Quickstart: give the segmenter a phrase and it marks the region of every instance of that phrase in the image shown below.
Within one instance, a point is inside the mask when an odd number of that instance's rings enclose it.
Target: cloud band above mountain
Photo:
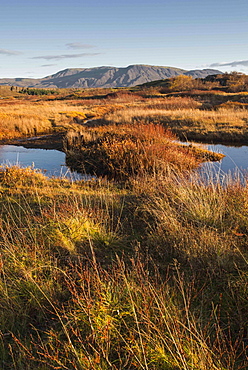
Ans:
[[[10,50],[4,49],[0,49],[0,53],[1,55],[12,56],[23,54],[21,52],[17,51]]]
[[[76,58],[92,56],[98,55],[101,53],[82,53],[78,54],[72,54],[54,55],[49,55],[33,57],[30,59],[36,59],[53,60],[58,60],[67,59]]]
[[[212,67],[223,67],[225,66],[230,67],[234,67],[243,66],[248,67],[248,60],[244,60],[240,61],[226,62],[214,63],[209,66]]]
[[[67,43],[66,46],[70,49],[84,49],[92,48],[96,47],[94,45],[79,43],[81,42],[76,42],[72,43]]]

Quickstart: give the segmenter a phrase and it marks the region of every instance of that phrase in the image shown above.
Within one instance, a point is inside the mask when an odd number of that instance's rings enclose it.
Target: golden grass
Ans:
[[[244,370],[247,362],[246,332],[247,318],[247,237],[248,233],[247,212],[247,189],[236,182],[225,188],[213,183],[208,185],[173,175],[155,182],[154,178],[145,178],[139,185],[143,190],[135,188],[127,190],[113,184],[99,181],[71,183],[67,180],[57,179],[48,179],[32,170],[13,167],[0,172],[0,241],[1,245],[0,268],[0,308],[1,326],[0,359],[5,368],[34,370],[55,368],[80,370],[125,369],[214,370]]]
[[[2,137],[28,135],[48,130],[73,129],[68,134],[67,150],[83,159],[102,174],[105,169],[121,179],[129,177],[129,184],[115,183],[100,179],[72,183],[64,179],[49,179],[33,169],[0,168],[0,362],[3,368],[21,370],[51,369],[100,370],[106,369],[121,370],[244,370],[247,365],[247,287],[248,265],[247,243],[248,233],[248,188],[235,179],[224,187],[214,182],[203,183],[202,179],[185,170],[195,167],[206,154],[199,149],[179,145],[173,142],[174,136],[158,123],[187,130],[205,127],[208,133],[213,129],[235,124],[238,130],[245,125],[247,111],[222,108],[218,111],[203,111],[199,109],[199,103],[187,98],[134,100],[124,95],[103,100],[49,101],[4,101],[0,105]],[[106,125],[84,128],[79,124],[90,116],[105,118]]]
[[[64,115],[59,112],[65,107],[61,104],[54,104],[34,102],[25,103],[19,102],[11,102],[8,104],[0,104],[0,111],[1,138],[5,138],[16,137],[26,135],[31,136],[31,135],[35,136],[39,133],[53,132],[58,127],[69,124],[70,120]]]
[[[36,101],[32,98],[18,99],[4,99],[0,104],[0,125],[1,129],[0,138],[8,138],[22,136],[30,136],[43,133],[67,130],[75,124],[81,124],[90,119],[104,118],[104,123],[113,124],[154,123],[162,124],[168,127],[182,139],[211,140],[245,140],[248,134],[247,126],[248,118],[248,110],[241,107],[246,107],[244,103],[228,103],[220,104],[218,109],[210,110],[201,109],[202,103],[190,97],[181,97],[145,98],[121,92],[108,95],[106,99],[94,99],[58,100],[48,101],[44,100]],[[198,100],[207,99],[201,96]]]
[[[0,105],[0,115],[1,139],[22,136],[35,136],[40,133],[49,133],[58,130],[67,129],[73,121],[70,113],[74,107],[67,106],[58,102],[49,103],[41,102],[18,103],[14,102],[14,103]],[[84,109],[78,114],[85,114]]]
[[[231,263],[232,256],[236,253],[235,248],[239,243],[244,246],[242,238],[247,231],[248,224],[243,217],[239,218],[238,214],[246,214],[248,210],[247,195],[247,189],[237,181],[229,184],[226,188],[217,183],[213,183],[205,184],[198,174],[194,174],[189,180],[177,177],[172,175],[159,184],[158,188],[152,192],[150,199],[150,203],[145,206],[152,212],[157,222],[158,232],[153,234],[170,241],[170,248],[181,248],[180,253],[184,251],[186,258],[198,258],[198,263],[208,257],[212,260],[213,256],[217,258],[215,262],[220,264]],[[212,262],[211,268],[215,269],[216,265]]]
[[[162,109],[142,107],[119,110],[111,114],[107,114],[105,117],[106,122],[110,123],[125,124],[134,124],[138,122],[149,122],[162,124],[166,127],[168,127],[182,139],[194,139],[212,140],[215,135],[215,140],[219,139],[220,140],[226,139],[235,140],[237,135],[237,140],[245,140],[248,134],[248,110],[235,108],[231,107],[232,108],[220,108],[217,110],[204,110],[188,108],[190,109]]]
[[[224,156],[212,153],[206,150],[192,146],[181,145],[176,142],[176,138],[170,131],[166,131],[161,125],[147,124],[138,124],[134,125],[123,124],[118,126],[114,125],[100,126],[78,131],[68,132],[65,141],[64,148],[66,152],[66,158],[67,164],[79,170],[84,172],[121,180],[128,180],[130,176],[141,175],[165,176],[168,170],[172,170],[182,172],[197,167],[202,161],[211,160],[219,160]]]
[[[245,126],[247,123],[248,117],[248,113],[245,109],[235,110],[222,108],[217,111],[211,111],[195,109],[178,109],[174,110],[150,108],[143,107],[141,108],[134,108],[121,110],[105,116],[106,120],[117,123],[132,123],[138,120],[157,121],[161,123],[167,123],[172,121],[191,126],[204,125],[211,128],[219,125]]]
[[[15,99],[11,100],[7,99],[0,102],[0,139],[24,136],[35,136],[41,133],[48,133],[60,131],[65,131],[73,127],[74,124],[81,124],[89,119],[97,119],[103,117],[103,115],[116,109],[120,109],[131,102],[121,104],[117,101],[109,99],[103,100],[74,100],[62,101],[58,100],[48,101],[43,100],[39,101],[32,99],[19,100]]]

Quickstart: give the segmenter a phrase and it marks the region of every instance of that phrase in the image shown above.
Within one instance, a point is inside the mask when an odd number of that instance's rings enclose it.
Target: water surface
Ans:
[[[18,165],[21,167],[33,167],[41,170],[49,177],[68,177],[76,180],[81,178],[80,174],[75,172],[71,172],[69,168],[65,164],[65,153],[57,150],[53,150],[25,148],[21,146],[7,145],[0,145],[0,165]]]
[[[31,166],[35,168],[40,169],[49,177],[55,176],[56,177],[68,177],[76,180],[85,177],[75,172],[71,172],[65,163],[65,153],[57,150],[53,150],[25,148],[21,146],[7,145],[2,145],[0,148],[0,164],[11,165],[18,165],[22,167],[27,167]],[[212,171],[217,177],[223,177],[227,174],[232,175],[237,174],[241,177],[245,177],[248,170],[248,146],[230,146],[218,144],[214,145],[210,144],[203,145],[210,150],[216,152],[222,153],[226,156],[221,161],[204,163],[200,169],[201,173]]]
[[[248,167],[248,146],[244,145],[240,146],[236,146],[217,144],[206,144],[207,149],[216,152],[224,154],[225,156],[221,161],[217,162],[212,162],[204,163],[201,167],[200,172],[202,173],[212,171],[215,177],[222,178],[226,177],[228,174],[229,178],[231,177],[239,177],[243,182],[246,177],[247,179]]]

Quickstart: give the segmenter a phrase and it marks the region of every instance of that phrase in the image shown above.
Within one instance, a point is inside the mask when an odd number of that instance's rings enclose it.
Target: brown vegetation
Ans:
[[[118,126],[112,125],[86,129],[79,132],[69,132],[65,139],[65,148],[68,165],[83,172],[120,180],[127,180],[130,176],[139,175],[164,175],[171,170],[180,172],[189,170],[198,166],[201,161],[212,160],[220,160],[223,156],[219,154],[215,154],[202,149],[190,146],[183,146],[176,142],[176,137],[172,135],[170,131],[166,131],[161,125],[147,124],[137,124],[136,125],[124,124]]]
[[[49,179],[36,170],[2,166],[0,170],[0,314],[0,362],[3,369],[28,370],[70,369],[81,370],[244,370],[247,366],[247,293],[248,259],[247,247],[248,233],[248,186],[237,179],[226,179],[225,186],[211,180],[211,172],[206,183],[191,170],[204,160],[221,159],[200,147],[178,144],[172,130],[187,138],[191,132],[196,137],[224,136],[227,132],[243,141],[246,134],[247,114],[245,94],[218,92],[184,92],[182,96],[164,96],[157,92],[152,98],[148,90],[140,95],[124,92],[102,95],[96,98],[83,92],[63,92],[51,101],[47,96],[38,99],[33,96],[0,100],[1,137],[15,137],[53,131],[68,131],[65,146],[69,161],[102,176],[88,181],[71,182],[64,179]],[[104,174],[116,182],[103,179]]]
[[[65,131],[89,119],[102,117],[107,112],[113,110],[113,105],[104,103],[100,100],[87,101],[81,101],[79,105],[73,101],[47,101],[43,100],[39,101],[31,100],[8,100],[0,101],[0,125],[1,129],[0,134],[0,140],[16,137],[29,136],[36,136],[37,134],[50,133]]]
[[[131,369],[210,370],[244,370],[247,363],[247,238],[248,234],[247,211],[247,188],[236,182],[231,182],[226,188],[214,183],[206,185],[196,178],[188,180],[173,174],[157,181],[150,177],[134,180],[132,189],[127,190],[111,183],[96,180],[88,182],[71,183],[66,180],[48,179],[32,170],[13,167],[0,172],[1,199],[0,226],[1,258],[1,280],[0,289],[1,333],[0,358],[4,369],[60,369],[93,370],[112,369],[127,370]]]
[[[246,79],[245,75],[232,73],[218,76],[211,76],[202,81],[186,76],[178,76],[167,80],[161,85],[154,83],[145,87],[115,90],[111,89],[58,90],[54,95],[35,96],[19,94],[15,89],[11,91],[9,87],[0,87],[4,98],[0,102],[0,109],[1,139],[7,139],[12,137],[27,136],[68,130],[75,124],[81,124],[90,119],[104,119],[104,123],[116,124],[143,123],[158,123],[163,125],[179,136],[181,140],[226,141],[238,142],[247,140],[247,120],[246,107],[248,100],[245,92],[239,93],[226,93],[231,85],[234,89],[235,84],[245,83]],[[208,83],[212,84],[211,89],[217,84],[223,91],[207,89]],[[6,89],[9,89],[10,96],[6,98]],[[164,94],[165,90],[167,85],[168,94]]]
[[[239,92],[248,92],[248,76],[242,73],[236,72],[230,72],[232,73],[227,73],[215,75],[210,75],[205,78],[194,78],[191,76],[181,75],[164,80],[151,82],[147,83],[142,86],[143,91],[147,91],[146,89],[163,93],[175,92],[188,91],[198,90],[199,91],[206,91],[219,90],[224,91],[228,93]]]
[[[169,129],[178,136],[181,140],[185,141],[190,140],[216,142],[245,142],[248,137],[248,113],[244,102],[226,103],[218,105],[207,103],[207,109],[204,109],[205,103],[202,103],[198,100],[204,100],[204,95],[195,100],[191,97],[171,97],[154,100],[154,104],[145,104],[135,107],[127,107],[123,109],[117,110],[104,116],[105,123],[110,124],[116,123],[119,124],[137,124],[138,122],[160,124]],[[243,96],[238,97],[242,100]],[[232,96],[228,97],[231,101]]]

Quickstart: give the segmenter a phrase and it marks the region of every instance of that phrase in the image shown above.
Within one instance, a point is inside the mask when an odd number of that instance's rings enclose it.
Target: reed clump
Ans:
[[[176,137],[164,129],[161,125],[145,124],[140,124],[133,125],[122,125],[118,126],[112,125],[99,127],[78,132],[69,132],[65,140],[65,146],[67,163],[82,171],[100,176],[106,176],[113,179],[126,180],[131,176],[139,174],[165,174],[170,167],[176,171],[185,171],[196,167],[202,161],[210,159],[210,152],[202,149],[191,146],[184,146],[175,142]],[[211,153],[211,160],[219,160],[224,156]]]

